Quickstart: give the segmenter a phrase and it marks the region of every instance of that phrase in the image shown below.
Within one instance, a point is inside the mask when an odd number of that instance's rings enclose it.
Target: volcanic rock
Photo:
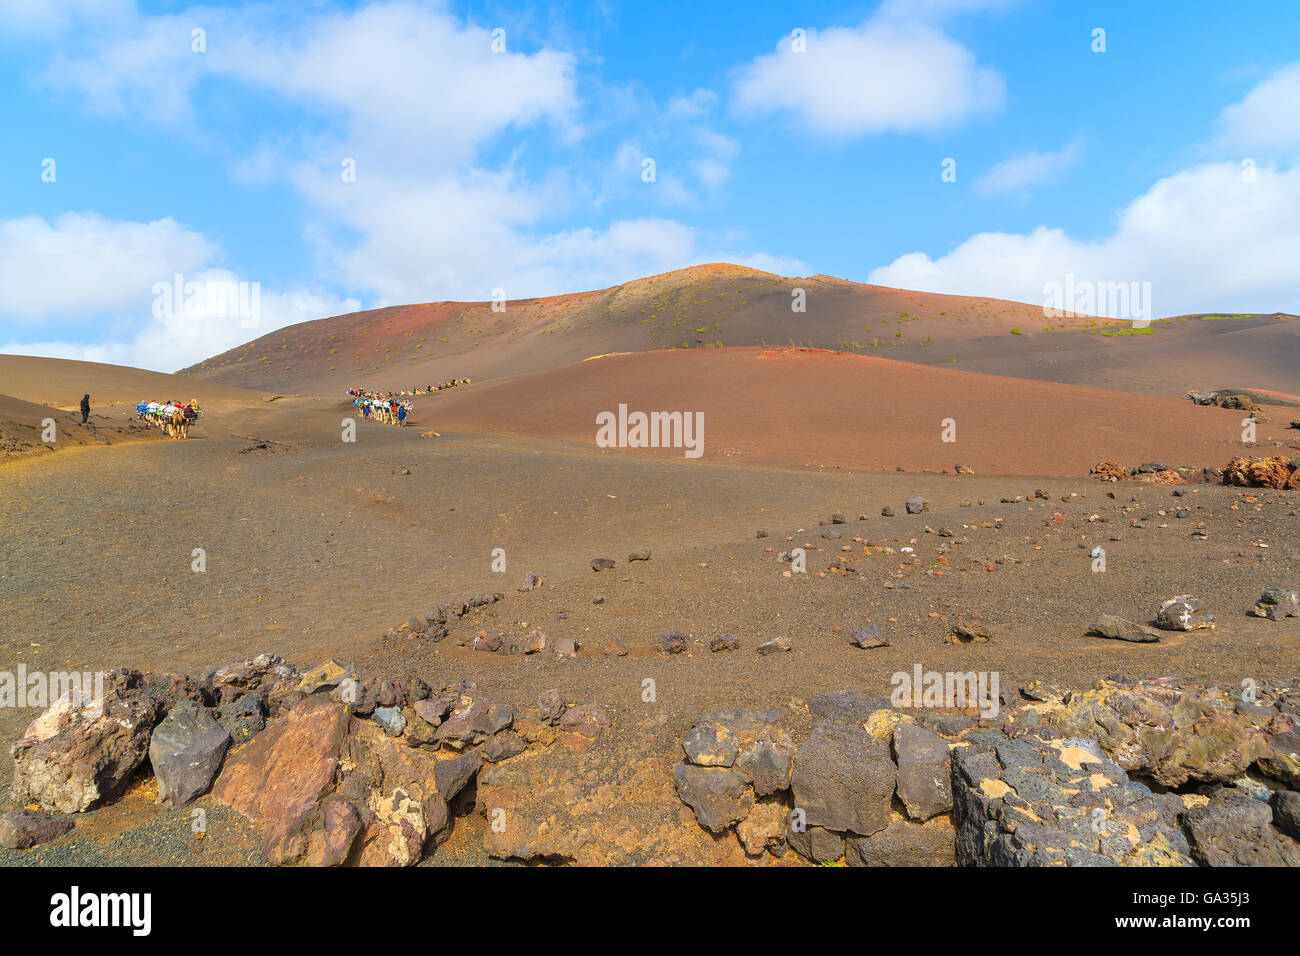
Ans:
[[[74,825],[73,821],[56,818],[42,812],[19,808],[7,812],[0,817],[0,845],[10,849],[25,850],[37,845],[51,841],[72,829]]]
[[[1176,630],[1189,631],[1199,629],[1214,629],[1214,617],[1203,613],[1203,602],[1189,594],[1183,594],[1170,599],[1162,603],[1156,617],[1156,626],[1166,630]]]
[[[897,794],[911,819],[923,822],[939,814],[948,812],[952,806],[949,749],[948,744],[936,734],[921,727],[902,722],[894,728],[893,749],[898,771],[896,786]]]
[[[149,757],[158,785],[158,802],[177,807],[185,806],[210,788],[231,741],[230,733],[214,718],[211,710],[189,701],[181,701],[172,707],[167,717],[154,729],[148,748]]]
[[[1105,638],[1141,643],[1158,642],[1162,635],[1155,629],[1109,614],[1100,614],[1088,633]]]
[[[171,686],[139,671],[120,669],[104,673],[102,701],[96,699],[91,689],[72,688],[28,726],[24,737],[10,748],[14,763],[12,788],[14,800],[20,804],[35,803],[47,810],[68,813],[84,811],[100,800],[118,797],[147,755],[151,730],[164,715],[170,696]]]
[[[1250,612],[1254,616],[1266,618],[1272,620],[1281,620],[1286,617],[1300,617],[1300,594],[1297,590],[1278,587],[1270,587],[1265,590]]]
[[[753,794],[742,775],[733,769],[694,766],[686,763],[678,763],[673,770],[673,778],[679,797],[692,809],[700,825],[718,834],[746,817],[754,803]]]

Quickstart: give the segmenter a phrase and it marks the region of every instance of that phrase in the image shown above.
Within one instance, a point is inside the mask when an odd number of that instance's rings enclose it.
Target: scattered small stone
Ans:
[[[593,703],[579,705],[567,710],[560,720],[559,725],[562,730],[590,738],[594,738],[611,726],[610,721],[599,706]]]
[[[659,633],[656,637],[656,644],[661,652],[669,654],[678,654],[684,652],[687,646],[687,636],[676,629]]]
[[[1215,625],[1213,615],[1203,614],[1204,603],[1190,594],[1183,594],[1163,602],[1156,616],[1156,626],[1163,629],[1188,631],[1200,629],[1214,629]]]
[[[881,510],[881,515],[884,517],[889,517],[894,516],[895,513],[891,506],[884,506]]]
[[[555,640],[555,651],[557,656],[562,659],[569,659],[576,658],[577,654],[577,647],[573,638],[569,637],[562,637]]]
[[[757,647],[757,650],[760,655],[766,655],[778,652],[788,652],[792,650],[791,642],[786,637],[778,637],[762,644]]]
[[[400,737],[405,728],[407,723],[399,708],[395,707],[375,707],[373,720],[380,725],[389,737]]]
[[[643,549],[629,554],[628,559],[629,563],[635,561],[649,561],[651,557],[651,551],[648,549]]]
[[[1114,615],[1101,614],[1088,632],[1104,638],[1140,643],[1158,642],[1161,638],[1160,632],[1150,627],[1136,623]]]
[[[906,500],[905,506],[908,514],[918,514],[928,510],[928,503],[922,496],[914,496]]]
[[[1295,589],[1289,589],[1278,587],[1269,587],[1263,593],[1250,612],[1253,616],[1265,618],[1272,620],[1281,620],[1286,617],[1300,617],[1300,593]]]
[[[524,648],[524,654],[532,654],[541,652],[545,650],[548,644],[548,639],[544,632],[540,630],[532,630],[528,636]]]
[[[480,651],[495,652],[500,650],[504,642],[503,636],[499,633],[493,634],[489,634],[483,630],[473,639],[473,650]]]
[[[946,641],[954,644],[985,643],[991,641],[992,635],[983,625],[973,622],[968,623],[958,622],[953,627]]]
[[[538,698],[538,705],[541,720],[552,725],[557,724],[565,711],[565,705],[559,689],[551,689],[540,694]]]
[[[709,645],[710,651],[717,652],[735,650],[739,648],[740,642],[730,635],[723,635],[711,639]]]
[[[541,587],[543,580],[539,575],[530,572],[524,578],[522,584],[516,589],[520,592],[525,592],[535,590]]]
[[[880,625],[872,623],[858,628],[854,628],[851,634],[851,643],[859,648],[868,649],[890,646],[885,634],[885,629]]]
[[[595,558],[591,560],[592,571],[597,572],[603,570],[613,570],[616,566],[616,562],[610,558]]]

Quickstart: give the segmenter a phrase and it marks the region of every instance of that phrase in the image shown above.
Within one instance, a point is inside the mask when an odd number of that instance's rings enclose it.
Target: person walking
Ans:
[[[80,404],[80,409],[82,416],[82,425],[86,424],[90,410],[90,397],[88,393],[82,397]]]

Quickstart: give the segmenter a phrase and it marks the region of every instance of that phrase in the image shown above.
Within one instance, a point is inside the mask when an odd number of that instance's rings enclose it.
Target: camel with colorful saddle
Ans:
[[[187,438],[190,426],[196,422],[200,413],[199,401],[193,398],[188,404],[183,405],[171,401],[160,403],[154,401],[137,403],[137,415],[139,419],[151,422],[161,429],[170,437],[177,439]]]

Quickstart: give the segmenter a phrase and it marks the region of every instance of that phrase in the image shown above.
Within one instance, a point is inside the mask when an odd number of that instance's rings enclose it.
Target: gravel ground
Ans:
[[[1043,677],[1081,688],[1108,674],[1175,675],[1226,684],[1300,674],[1300,621],[1255,620],[1246,613],[1266,585],[1300,585],[1299,494],[1203,486],[1171,487],[1076,479],[795,471],[650,460],[562,444],[453,434],[422,440],[417,431],[363,425],[355,445],[339,442],[335,413],[282,405],[213,423],[187,442],[143,442],[20,462],[0,468],[0,670],[90,670],[121,665],[198,675],[215,664],[272,650],[305,668],[330,655],[372,674],[419,675],[433,685],[468,676],[493,695],[524,710],[548,687],[601,705],[612,718],[611,755],[674,754],[695,713],[724,706],[774,706],[846,687],[887,697],[893,672],[913,669],[997,671],[1004,690]],[[72,834],[24,854],[0,850],[0,864],[260,864],[256,834],[243,818],[203,800],[209,835],[196,841],[187,812],[156,808],[146,779],[115,804],[82,816]],[[1127,644],[1084,636],[1098,611],[1148,622],[1163,599],[1188,591],[1204,599],[1220,623],[1215,632],[1169,633],[1159,644]],[[396,624],[450,600],[496,591],[504,599],[455,624],[448,639],[436,645],[389,632]],[[460,645],[484,629],[516,640],[535,628],[579,642],[578,658],[478,653]],[[467,816],[432,863],[486,862]],[[994,634],[987,645],[946,644],[951,624],[976,617]],[[849,630],[868,621],[885,625],[891,646],[868,651],[848,645]],[[652,650],[655,633],[672,627],[691,635],[687,653],[666,658]],[[39,709],[0,711],[0,739],[13,742]],[[807,573],[786,575],[780,551],[807,546]],[[792,653],[759,657],[756,644],[781,635],[791,639]],[[740,650],[711,654],[707,640],[725,632],[741,640]],[[932,510],[906,516],[903,500],[919,493]],[[1090,548],[1106,548],[1107,571],[1094,574]],[[515,590],[528,571],[544,578],[536,591]],[[491,571],[494,548],[506,549],[506,573]],[[613,637],[629,652],[617,658],[600,651]],[[613,571],[591,572],[594,557],[615,558]],[[195,548],[205,549],[207,571],[191,571]],[[0,755],[0,785],[7,790],[12,763]],[[641,700],[646,678],[656,681],[656,702]],[[650,561],[627,562],[630,551],[650,548]],[[848,523],[823,524],[838,510]],[[833,570],[842,556],[853,572]]]

